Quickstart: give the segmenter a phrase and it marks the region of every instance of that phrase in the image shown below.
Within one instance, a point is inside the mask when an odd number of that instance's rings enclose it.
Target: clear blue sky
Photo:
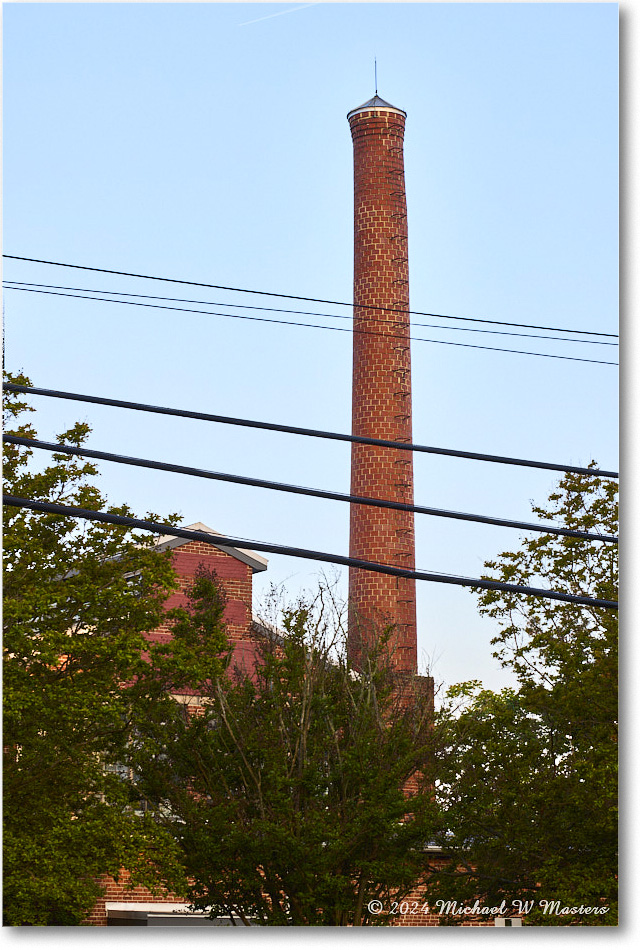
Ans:
[[[616,4],[114,4],[9,4],[5,5],[5,253],[247,288],[349,301],[352,287],[352,149],[346,113],[374,94],[373,57],[378,59],[379,95],[408,112],[405,149],[412,309],[527,324],[618,332],[618,8]],[[6,291],[5,320],[7,367],[28,373],[36,385],[346,432],[350,427],[351,334],[105,304]],[[415,342],[413,353],[414,440],[457,449],[617,468],[617,369],[609,366]],[[81,417],[92,424],[91,447],[339,491],[349,490],[349,448],[331,443],[37,399],[39,433],[48,439]],[[112,503],[126,501],[139,513],[180,511],[185,524],[201,521],[226,534],[347,554],[348,506],[104,464],[101,482]],[[416,503],[532,521],[529,501],[544,502],[556,477],[524,469],[422,456],[415,461]],[[489,655],[493,624],[478,617],[475,597],[463,588],[418,585],[419,649],[440,682],[479,678],[493,688],[508,681]],[[519,532],[417,516],[417,567],[478,577],[486,560],[519,544]],[[257,298],[7,261],[5,279],[240,303],[257,303]],[[417,328],[415,337],[612,360],[614,348]],[[256,592],[283,581],[292,595],[314,585],[319,565],[273,556]]]

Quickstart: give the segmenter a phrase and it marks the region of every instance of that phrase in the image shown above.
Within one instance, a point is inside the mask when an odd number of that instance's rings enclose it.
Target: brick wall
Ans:
[[[252,570],[250,566],[223,551],[202,542],[192,541],[181,545],[172,551],[172,560],[181,588],[169,597],[166,603],[167,609],[188,605],[186,593],[193,583],[194,575],[200,565],[215,571],[226,599],[224,616],[228,635],[234,649],[234,659],[250,671],[252,663],[251,641],[257,636],[252,630]],[[148,889],[138,886],[131,889],[129,873],[122,870],[117,881],[107,875],[99,881],[105,888],[105,893],[96,904],[86,922],[92,926],[107,926],[107,915],[105,905],[107,901],[171,903],[182,900],[171,894],[154,895]],[[148,634],[148,639],[156,642],[171,639],[171,624],[166,622]]]
[[[405,442],[412,442],[407,222],[403,154],[405,117],[398,112],[379,108],[352,114],[350,122],[354,148],[354,294],[352,434]],[[350,649],[356,658],[361,639],[370,640],[374,627],[391,621],[395,626],[397,667],[414,672],[417,662],[415,581],[350,569],[349,590],[350,614]],[[350,519],[350,556],[414,570],[414,514],[352,505]],[[413,453],[354,444],[352,448],[351,493],[413,504]],[[366,307],[385,307],[399,309],[401,313],[371,310]]]
[[[395,915],[392,920],[391,926],[413,927],[428,927],[445,926],[447,918],[452,922],[453,918],[438,914],[438,908],[434,905],[427,906],[423,894],[423,888],[418,888],[395,907]],[[471,919],[463,915],[457,917],[457,927],[477,927],[494,926],[494,917]],[[437,865],[440,861],[433,861]]]
[[[164,895],[154,894],[142,886],[131,888],[129,874],[122,871],[118,882],[107,876],[100,881],[105,886],[105,894],[96,904],[86,923],[91,926],[107,926],[106,903],[112,901],[144,904],[151,903],[159,904],[163,902],[171,903],[184,901],[184,899],[167,893]],[[435,906],[428,907],[425,900],[423,888],[419,887],[402,900],[389,907],[394,914],[388,926],[413,927],[431,927],[444,926],[446,918],[438,913]],[[458,918],[458,927],[475,927],[494,926],[494,918],[490,916],[486,919],[471,919],[464,916]],[[435,866],[440,863],[439,858],[430,860]]]
[[[250,566],[208,544],[201,542],[193,541],[174,549],[172,559],[180,584],[180,589],[169,597],[166,604],[168,610],[175,607],[187,605],[186,593],[193,582],[194,575],[200,564],[215,571],[226,599],[225,616],[228,638],[234,641],[251,639],[252,595],[252,571]],[[149,635],[149,639],[156,641],[169,638],[171,634],[171,627],[169,623],[164,623],[155,631]]]
[[[158,903],[166,902],[173,903],[184,900],[168,893],[162,894],[153,894],[147,888],[140,886],[132,887],[129,872],[122,870],[117,881],[107,875],[99,880],[104,889],[104,894],[97,902],[85,923],[90,926],[107,926],[107,918],[106,903],[114,901],[123,902],[147,903],[151,902]]]

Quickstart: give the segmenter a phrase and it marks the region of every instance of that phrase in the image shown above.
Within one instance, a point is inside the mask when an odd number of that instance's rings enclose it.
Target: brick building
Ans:
[[[232,648],[232,663],[251,672],[256,654],[256,644],[263,628],[252,617],[252,580],[255,573],[267,570],[267,560],[255,552],[167,536],[159,539],[158,550],[170,550],[180,586],[167,600],[167,610],[186,604],[186,593],[192,584],[195,573],[201,565],[216,572],[226,599],[224,618]],[[188,904],[176,896],[153,894],[143,886],[129,887],[129,874],[121,871],[119,881],[107,876],[102,881],[105,891],[94,907],[86,923],[91,926],[232,926],[228,918],[210,919],[201,913],[190,913]],[[400,904],[400,911],[392,923],[398,926],[436,926],[440,922],[437,915],[422,912],[423,902],[418,892]],[[171,638],[170,624],[162,625],[148,635],[150,640],[161,641]],[[188,526],[190,530],[206,532],[215,536],[216,532],[201,523]],[[194,702],[194,696],[179,697],[189,703]],[[430,858],[434,861],[439,856],[433,853]]]
[[[166,605],[168,610],[185,604],[185,592],[191,587],[195,573],[200,565],[215,571],[226,600],[224,616],[227,634],[233,650],[232,664],[250,670],[255,656],[255,643],[259,631],[252,619],[252,579],[254,574],[267,570],[267,560],[257,553],[242,549],[220,546],[168,536],[160,539],[158,547],[160,551],[171,550],[174,568],[178,576],[181,589],[169,597]],[[152,640],[170,639],[171,634],[167,624],[150,634]],[[217,532],[200,523],[188,526],[188,530],[201,531],[215,536]]]
[[[186,594],[200,565],[215,571],[226,600],[224,617],[232,651],[232,664],[248,671],[252,670],[260,629],[252,619],[252,579],[254,574],[266,570],[268,560],[251,551],[167,536],[160,539],[158,550],[172,550],[172,560],[181,588],[169,597],[166,605],[168,610],[186,604]],[[91,926],[151,926],[188,925],[211,926],[230,925],[230,921],[211,921],[201,915],[189,913],[185,903],[171,896],[164,898],[152,894],[144,887],[127,888],[128,875],[123,873],[118,883],[108,876],[102,882],[105,887],[105,894],[97,903],[87,921]],[[169,640],[171,636],[169,624],[165,624],[149,634],[149,639],[156,641]],[[200,523],[188,526],[190,530],[206,532],[215,536],[217,532]],[[186,697],[187,702],[193,701],[193,697]]]

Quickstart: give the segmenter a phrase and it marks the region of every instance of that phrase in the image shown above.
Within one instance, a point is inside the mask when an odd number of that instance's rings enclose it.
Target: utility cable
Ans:
[[[109,303],[167,310],[174,312],[184,312],[242,320],[275,324],[286,326],[313,328],[338,332],[357,333],[394,339],[408,340],[492,351],[549,358],[617,366],[616,362],[554,354],[550,354],[528,351],[521,351],[507,348],[491,347],[452,341],[435,340],[362,329],[357,330],[350,327],[332,327],[294,321],[287,321],[271,318],[198,310],[191,308],[174,307],[129,300],[114,300],[81,294],[72,294],[55,291],[38,290],[25,287],[21,289],[27,292],[46,294],[76,299],[84,299]]]
[[[402,511],[439,517],[557,535],[578,539],[610,543],[619,543],[616,537],[537,523],[530,523],[421,506],[395,501],[328,491],[266,480],[211,471],[198,468],[121,455],[60,443],[52,443],[6,434],[2,438],[6,443],[40,449],[51,452],[83,457],[213,480],[355,504]]]
[[[483,579],[466,578],[393,567],[370,561],[282,545],[270,544],[253,540],[249,542],[253,550],[305,559],[313,560],[411,579],[450,584],[477,589],[497,590],[518,594],[523,594],[585,606],[612,609],[618,609],[618,602]],[[6,506],[29,509],[35,511],[83,519],[148,531],[161,535],[166,535],[198,541],[218,547],[238,547],[245,549],[248,542],[194,530],[180,528],[160,523],[76,507],[41,502],[10,495],[3,495],[3,502]]]
[[[182,298],[166,297],[158,295],[135,294],[125,291],[114,291],[92,288],[82,288],[70,286],[41,284],[22,281],[6,281],[2,282],[5,289],[27,291],[33,288],[41,288],[43,292],[47,290],[72,291],[74,297],[83,293],[108,295],[112,297],[122,296],[147,300],[158,300],[175,303],[187,303],[206,306],[221,306],[229,308],[320,317],[341,320],[353,320],[353,315],[314,312],[281,308],[247,305]],[[600,340],[582,340],[537,334],[528,334],[509,331],[486,330],[478,328],[427,324],[412,321],[409,325],[413,327],[441,329],[440,330],[508,336],[529,339],[541,339],[553,341],[617,347],[619,343]],[[396,325],[396,320],[379,317],[377,323]]]
[[[434,447],[425,445],[372,438],[251,420],[182,409],[176,409],[109,398],[40,388],[5,382],[2,389],[9,392],[63,399],[191,419],[267,430],[344,442],[391,448],[407,451],[490,462],[605,478],[619,478],[618,472],[585,467],[567,465]]]
[[[353,303],[341,302],[332,300],[241,288],[141,274],[44,260],[12,255],[3,254],[3,258],[62,267],[163,282],[245,293],[340,306],[352,307]],[[392,307],[382,307],[359,305],[360,309],[394,312],[420,316],[471,322],[477,322],[515,327],[594,336],[616,337],[616,334],[524,324],[478,318],[471,318],[417,311],[402,310]]]

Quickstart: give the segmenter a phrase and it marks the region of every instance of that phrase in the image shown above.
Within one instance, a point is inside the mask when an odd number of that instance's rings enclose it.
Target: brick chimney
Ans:
[[[354,149],[354,298],[352,434],[403,442],[412,442],[407,215],[404,177],[403,144],[406,113],[376,96],[348,114]],[[417,672],[417,650],[415,580],[349,569],[349,652],[356,663],[363,643],[371,643],[377,631],[391,622],[395,627],[393,636],[395,665],[400,672]],[[414,570],[414,513],[352,505],[350,517],[350,556]],[[351,493],[413,504],[413,465],[411,452],[352,444]]]

